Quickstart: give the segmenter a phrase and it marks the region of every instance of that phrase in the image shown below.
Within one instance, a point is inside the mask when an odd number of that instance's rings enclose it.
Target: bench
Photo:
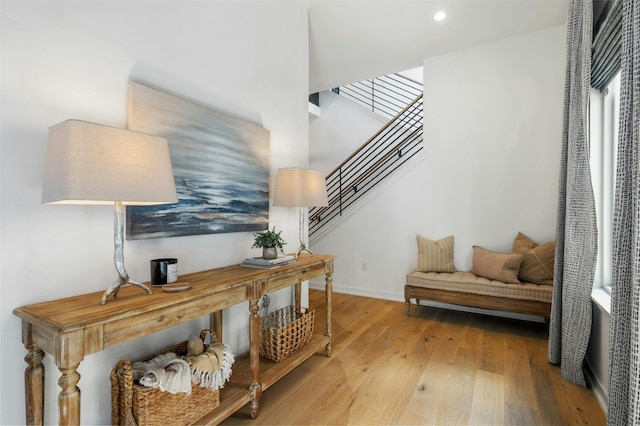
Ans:
[[[464,306],[541,316],[549,319],[551,310],[552,286],[522,282],[517,284],[509,284],[479,276],[469,272],[423,272],[415,271],[407,274],[404,289],[404,295],[407,308],[407,315],[410,315],[411,299],[415,299],[417,305],[424,300]]]
[[[418,265],[415,271],[407,274],[404,290],[404,294],[408,316],[410,312],[412,298],[419,305],[421,300],[516,313],[541,316],[547,319],[550,317],[553,288],[553,270],[555,246],[554,240],[539,245],[525,234],[518,233],[513,243],[513,252],[509,253],[494,252],[474,245],[471,272],[457,271],[453,261],[453,235],[437,241],[430,241],[418,235],[416,239],[418,244]]]

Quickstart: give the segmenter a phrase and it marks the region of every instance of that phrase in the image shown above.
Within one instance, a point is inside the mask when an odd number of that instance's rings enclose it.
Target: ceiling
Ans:
[[[310,93],[326,90],[339,85],[422,66],[423,59],[557,25],[565,24],[569,0],[303,0],[309,11],[309,41]],[[437,10],[443,10],[448,15],[444,21],[437,22],[432,18]]]

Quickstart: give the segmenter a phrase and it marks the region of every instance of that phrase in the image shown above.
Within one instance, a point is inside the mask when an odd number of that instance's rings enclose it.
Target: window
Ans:
[[[594,288],[601,288],[610,294],[612,277],[612,240],[615,182],[620,102],[620,73],[618,73],[605,89],[601,92],[595,89],[591,89],[590,108],[590,166],[596,205],[596,211],[598,226],[598,255]]]

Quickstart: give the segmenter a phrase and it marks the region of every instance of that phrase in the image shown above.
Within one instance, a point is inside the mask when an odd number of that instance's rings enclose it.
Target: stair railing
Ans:
[[[368,140],[331,172],[327,175],[326,180],[328,199],[328,206],[312,208],[309,212],[309,237],[311,238],[334,219],[343,215],[344,211],[379,183],[387,176],[415,155],[422,149],[423,129],[422,119],[423,105],[422,92],[407,105]]]
[[[421,83],[400,74],[391,74],[341,86],[331,90],[335,93],[358,104],[363,107],[388,119],[395,117],[408,104],[417,96],[421,94],[423,90]]]

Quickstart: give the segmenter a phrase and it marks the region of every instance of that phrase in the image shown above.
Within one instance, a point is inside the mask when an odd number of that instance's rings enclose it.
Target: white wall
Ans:
[[[325,175],[334,170],[337,165],[379,130],[385,124],[386,119],[363,108],[351,101],[329,91],[324,91],[319,94],[321,116],[310,118],[309,123],[310,139],[325,141],[330,141],[330,143],[323,143],[309,144],[309,163],[316,169],[322,171]],[[358,115],[354,121],[354,114]]]
[[[109,207],[40,205],[40,199],[48,127],[71,117],[124,128],[126,113],[126,90],[128,80],[140,81],[262,125],[271,131],[271,172],[274,180],[276,168],[295,165],[305,166],[308,158],[308,59],[307,10],[298,2],[151,2],[3,1],[1,39],[1,184],[0,329],[2,346],[0,352],[0,424],[23,424],[25,420],[23,383],[24,357],[19,319],[11,314],[13,309],[26,304],[106,289],[114,279],[112,213]],[[251,250],[252,234],[238,233],[126,242],[125,255],[128,272],[136,279],[148,280],[150,258],[177,256],[181,274],[236,263],[257,252]],[[110,369],[119,358],[137,358],[179,341],[208,324],[206,318],[86,357],[81,366],[82,424],[106,424],[110,422]],[[224,338],[239,353],[248,350],[248,309],[246,304],[226,310]],[[50,355],[45,357],[46,391],[45,424],[57,423],[58,373]],[[271,209],[270,222],[282,231],[286,241],[297,242],[297,210],[277,207]],[[289,292],[279,295],[279,302],[287,303],[291,296]]]
[[[423,82],[424,74],[423,67],[417,67],[419,68],[414,68],[407,70],[399,72],[397,73],[399,74],[414,80],[418,82]]]
[[[559,165],[564,84],[565,32],[563,25],[438,57],[426,59],[423,64],[425,92],[424,97],[424,156],[369,198],[355,213],[349,214],[330,232],[312,245],[314,251],[337,255],[334,283],[336,290],[402,301],[405,274],[415,269],[417,259],[416,233],[435,240],[450,235],[455,235],[455,266],[461,270],[471,268],[472,245],[480,245],[492,250],[509,251],[516,234],[520,230],[541,243],[555,238],[556,197]],[[312,133],[310,137],[311,152],[338,152],[331,141]],[[318,120],[327,116],[323,110]]]

